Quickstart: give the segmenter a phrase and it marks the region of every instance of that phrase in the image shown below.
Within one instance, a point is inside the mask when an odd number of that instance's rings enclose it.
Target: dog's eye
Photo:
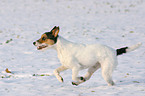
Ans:
[[[42,40],[46,40],[45,36],[44,38],[43,36]]]

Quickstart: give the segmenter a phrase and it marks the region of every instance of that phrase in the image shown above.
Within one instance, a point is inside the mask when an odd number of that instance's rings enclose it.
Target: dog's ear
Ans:
[[[57,27],[55,26],[51,31],[53,36],[56,37],[58,36],[59,30],[59,26]]]

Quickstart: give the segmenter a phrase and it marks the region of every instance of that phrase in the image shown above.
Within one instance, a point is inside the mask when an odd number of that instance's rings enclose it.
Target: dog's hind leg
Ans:
[[[115,85],[115,84],[112,79],[112,74],[109,74],[103,71],[102,74],[102,75],[104,79],[108,84],[108,86],[112,86]]]
[[[101,67],[100,63],[98,62],[99,63],[95,63],[97,64],[93,66],[88,69],[88,71],[84,77],[80,77],[83,79],[79,82],[75,82],[71,83],[74,85],[78,85],[90,79],[92,75],[95,71]]]
[[[54,70],[54,74],[59,81],[62,82],[63,82],[63,78],[61,77],[59,73],[63,71],[69,69],[63,66],[60,66],[60,67]]]
[[[87,80],[89,80],[94,72],[101,67],[100,63],[98,62],[99,63],[95,63],[97,64],[89,68],[87,73],[84,78]]]
[[[104,79],[108,84],[108,86],[113,86],[115,84],[112,79],[112,75],[113,69],[111,65],[109,67],[109,64],[104,65],[106,66],[101,66],[102,70],[102,76]]]

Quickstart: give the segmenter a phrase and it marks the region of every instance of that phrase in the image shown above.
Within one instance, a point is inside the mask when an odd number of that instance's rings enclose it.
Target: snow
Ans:
[[[0,3],[0,66],[0,96],[131,96],[145,96],[145,49],[144,51],[145,46],[144,41],[145,43],[145,0],[1,0]],[[37,40],[44,32],[51,30],[55,26],[60,26],[60,35],[69,40],[75,42],[86,43],[90,44],[95,43],[100,43],[105,44],[114,48],[118,48],[126,46],[130,46],[138,43],[139,42],[143,42],[142,46],[138,49],[134,51],[118,57],[119,64],[115,71],[114,70],[113,78],[116,84],[116,85],[111,87],[106,84],[101,75],[101,70],[96,71],[90,80],[78,86],[71,85],[72,80],[71,77],[71,70],[66,71],[61,73],[61,74],[64,79],[64,83],[60,83],[53,74],[54,69],[60,66],[57,54],[54,50],[38,51],[35,46],[32,45],[33,41]],[[51,76],[32,76],[35,74],[48,74]],[[13,73],[6,73],[5,70],[7,68]],[[86,70],[80,72],[80,75],[85,75]]]

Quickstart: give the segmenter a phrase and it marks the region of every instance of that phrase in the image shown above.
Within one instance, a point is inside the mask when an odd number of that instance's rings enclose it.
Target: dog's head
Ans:
[[[50,32],[46,32],[43,34],[42,35],[40,39],[32,43],[36,46],[37,46],[37,49],[40,50],[45,48],[50,47],[56,43],[57,41],[59,31],[59,27],[57,27],[55,26]]]

